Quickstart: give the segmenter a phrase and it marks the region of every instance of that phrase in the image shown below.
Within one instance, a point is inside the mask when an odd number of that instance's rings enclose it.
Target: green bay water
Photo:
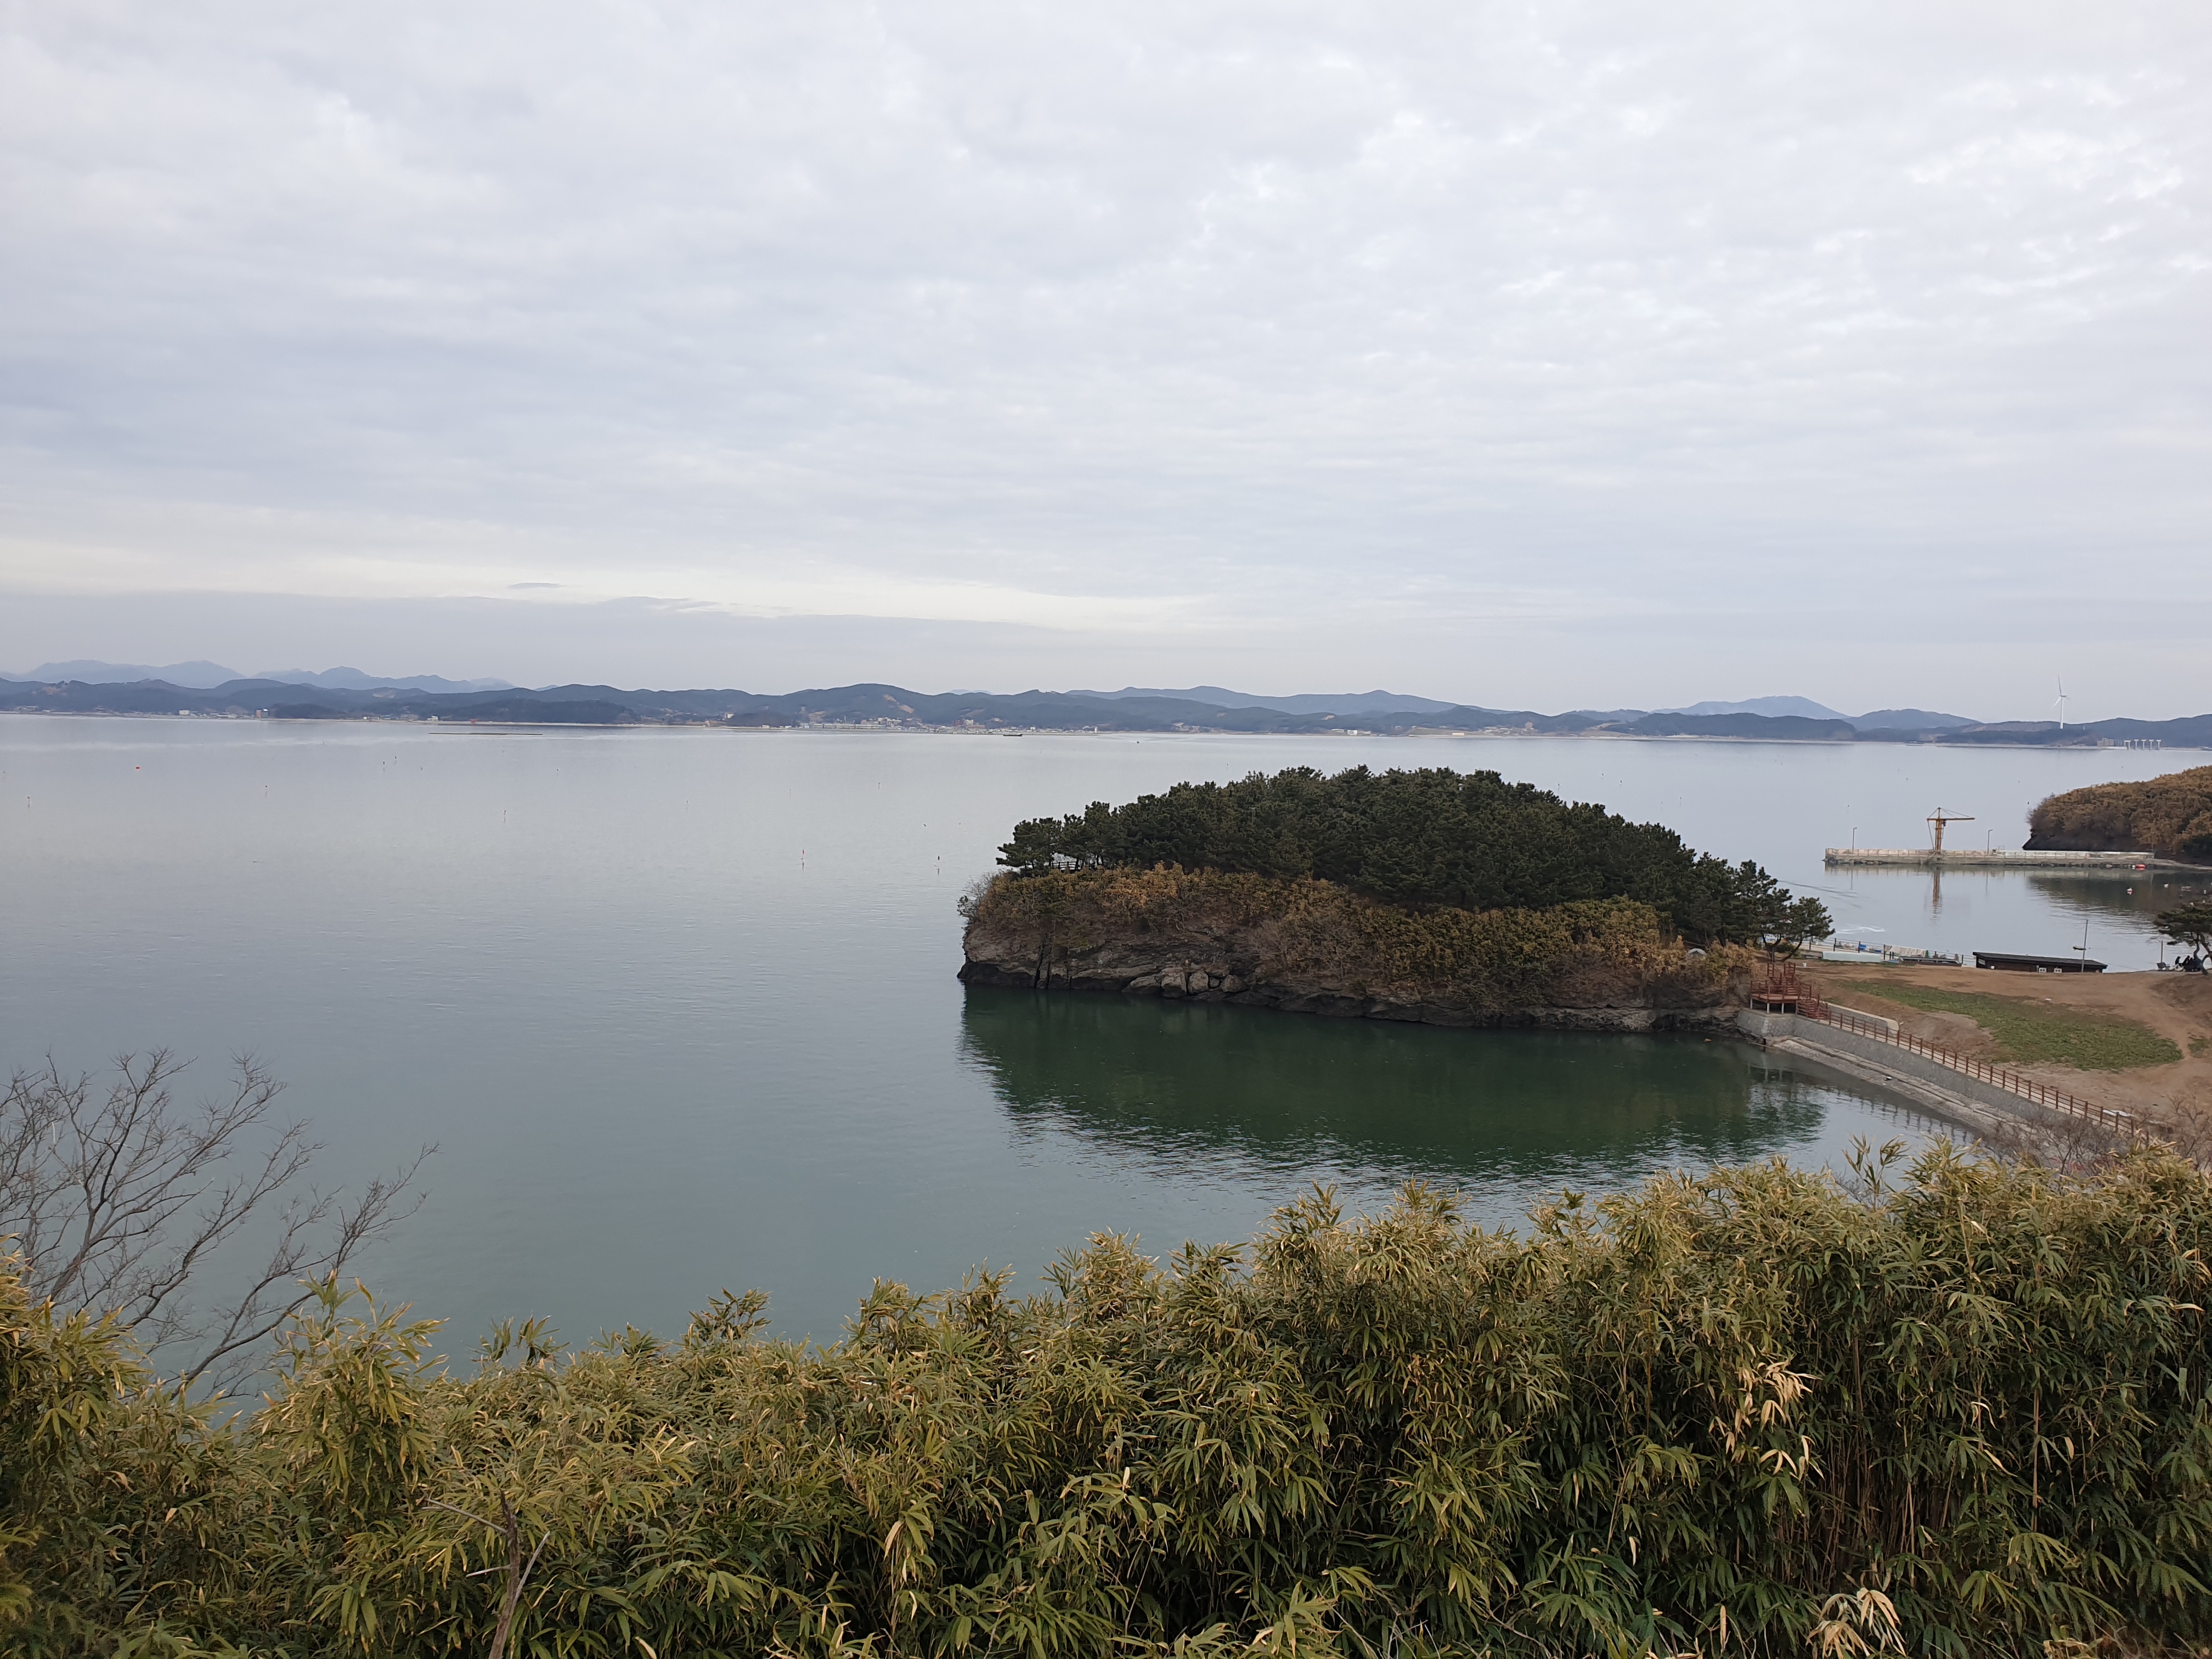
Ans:
[[[2013,823],[2051,790],[2188,764],[2173,755],[1697,743],[546,730],[0,716],[0,866],[5,872],[0,1060],[94,1070],[120,1049],[173,1047],[212,1085],[230,1054],[252,1051],[292,1085],[285,1103],[313,1121],[325,1179],[351,1182],[434,1140],[426,1206],[365,1269],[380,1290],[451,1321],[460,1349],[496,1316],[545,1313],[573,1340],[628,1322],[669,1331],[720,1288],[764,1287],[782,1331],[830,1337],[876,1276],[941,1288],[986,1261],[1030,1275],[1095,1230],[1137,1233],[1149,1250],[1243,1237],[1316,1180],[1369,1206],[1407,1178],[1447,1184],[1486,1222],[1507,1225],[1558,1189],[1615,1190],[1657,1169],[1771,1156],[1834,1164],[1856,1138],[1920,1137],[1930,1127],[1869,1088],[1778,1067],[1729,1042],[1437,1030],[1229,1008],[963,990],[956,899],[1017,818],[1284,764],[1484,767],[1680,828],[1692,842],[1824,892],[1844,927],[1899,943],[2062,951],[2081,935],[2116,965],[2148,965],[2157,891],[2014,878],[1838,877],[1819,862],[1826,843],[1907,842],[1936,804]]]

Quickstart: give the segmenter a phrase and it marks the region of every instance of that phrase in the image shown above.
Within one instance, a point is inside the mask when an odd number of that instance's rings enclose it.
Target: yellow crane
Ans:
[[[1926,820],[1934,826],[1934,852],[1939,855],[1943,852],[1944,830],[1951,823],[1976,821],[1971,816],[1947,814],[1944,809],[1941,806]]]

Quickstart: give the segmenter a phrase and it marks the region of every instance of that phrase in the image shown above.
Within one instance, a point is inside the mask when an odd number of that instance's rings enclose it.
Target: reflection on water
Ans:
[[[1370,1192],[1415,1177],[1481,1188],[1484,1219],[1510,1223],[1538,1195],[1562,1186],[1618,1189],[1658,1169],[1784,1156],[1800,1163],[1838,1162],[1855,1138],[1921,1139],[1936,1127],[1848,1082],[1773,1066],[1749,1046],[1689,1038],[1452,1030],[1370,1021],[1341,1021],[1235,1007],[977,988],[965,998],[963,1050],[986,1073],[1014,1123],[1034,1136],[1071,1136],[1117,1161],[1281,1188],[1286,1176],[1320,1179]]]
[[[2212,871],[2203,875],[2171,872],[2143,872],[2130,877],[2035,873],[2025,877],[2045,904],[2057,910],[2078,916],[2086,914],[2136,927],[2147,936],[2152,933],[2154,919],[2159,912],[2212,896]]]

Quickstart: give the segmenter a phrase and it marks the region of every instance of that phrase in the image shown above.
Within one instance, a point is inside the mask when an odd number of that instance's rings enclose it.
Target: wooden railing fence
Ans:
[[[1815,994],[1800,994],[1797,1012],[1857,1035],[1889,1043],[2044,1108],[2128,1133],[2138,1133],[2136,1116],[2123,1109],[2099,1106],[2014,1070],[1969,1057],[1911,1035],[1892,1030],[1885,1024],[1830,1005]]]

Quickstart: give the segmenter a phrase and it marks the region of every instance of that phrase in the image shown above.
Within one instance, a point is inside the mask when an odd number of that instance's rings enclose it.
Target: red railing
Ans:
[[[2044,1108],[2132,1134],[2138,1130],[2135,1115],[2124,1110],[2098,1106],[2015,1071],[1966,1056],[1900,1031],[1893,1031],[1887,1024],[1829,1005],[1813,994],[1802,994],[1797,1013],[1902,1048]]]

